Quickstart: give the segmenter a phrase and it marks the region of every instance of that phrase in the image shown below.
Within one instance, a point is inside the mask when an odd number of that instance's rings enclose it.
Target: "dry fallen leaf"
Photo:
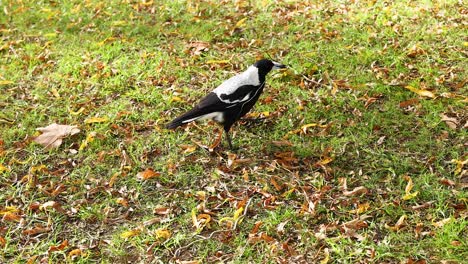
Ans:
[[[358,195],[365,194],[369,191],[368,190],[367,188],[363,186],[360,186],[355,188],[351,191],[343,191],[343,194],[346,196],[353,196]]]
[[[437,222],[433,222],[432,225],[436,227],[442,227],[446,224],[450,222],[453,219],[451,218],[447,218],[442,220],[441,220]]]
[[[169,239],[171,237],[171,233],[168,229],[162,228],[158,228],[160,229],[157,229],[154,233],[157,239],[161,238],[164,239]]]
[[[82,253],[81,249],[77,248],[77,249],[72,250],[68,253],[68,257],[74,257],[82,254]]]
[[[101,123],[109,121],[109,118],[105,117],[90,117],[92,118],[88,118],[83,122],[87,124],[94,123]]]
[[[408,182],[405,188],[405,195],[401,198],[404,200],[408,200],[412,199],[417,196],[419,192],[418,191],[411,193],[411,191],[414,185],[412,179],[407,175],[405,175],[404,178]]]
[[[396,226],[390,226],[387,224],[385,224],[385,226],[386,228],[394,231],[398,231],[399,230],[406,225],[405,223],[406,215],[402,215],[399,219],[395,225]]]
[[[445,122],[448,127],[454,130],[456,130],[458,125],[459,125],[459,121],[456,118],[450,117],[443,113],[442,112],[439,116],[441,117],[441,120]]]
[[[47,148],[51,148],[55,147],[56,148],[60,146],[63,138],[76,134],[81,131],[75,126],[65,125],[61,125],[54,123],[46,127],[37,128],[36,130],[41,131],[43,134],[35,138],[34,141],[46,147]]]
[[[153,170],[149,168],[141,172],[138,172],[136,176],[138,180],[147,180],[155,177],[159,177],[161,174],[158,172],[153,171]]]
[[[127,231],[126,231],[122,233],[121,233],[120,237],[123,239],[125,239],[133,237],[138,235],[142,232],[141,231],[140,229],[135,229]]]
[[[49,254],[51,252],[57,251],[60,251],[66,248],[67,246],[68,248],[68,240],[64,240],[60,245],[56,246],[50,246],[48,250]]]
[[[437,96],[434,93],[428,90],[424,90],[418,89],[414,87],[407,85],[409,86],[405,86],[405,88],[419,95],[425,97],[434,98]]]

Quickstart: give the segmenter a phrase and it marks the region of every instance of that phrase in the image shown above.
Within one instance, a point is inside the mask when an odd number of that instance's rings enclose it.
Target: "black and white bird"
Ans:
[[[231,150],[233,149],[229,131],[233,124],[251,110],[254,105],[263,91],[265,84],[266,75],[272,70],[286,68],[285,65],[266,59],[262,59],[257,61],[245,71],[232,77],[224,82],[206,96],[191,110],[174,119],[174,120],[165,126],[169,129],[174,129],[182,125],[198,120],[211,119],[223,125],[227,141]]]

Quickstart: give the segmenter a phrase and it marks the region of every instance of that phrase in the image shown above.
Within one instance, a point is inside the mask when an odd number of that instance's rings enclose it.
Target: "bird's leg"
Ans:
[[[231,151],[232,151],[234,150],[232,145],[230,136],[228,131],[226,131],[226,138]]]

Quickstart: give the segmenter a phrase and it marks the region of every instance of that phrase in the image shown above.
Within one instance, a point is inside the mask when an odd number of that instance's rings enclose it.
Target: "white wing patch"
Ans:
[[[182,121],[182,123],[188,123],[193,121],[198,120],[212,119],[217,122],[220,123],[224,122],[224,116],[222,112],[213,112],[211,113],[210,113],[200,116],[190,119]]]
[[[224,100],[221,98],[221,94],[229,95],[233,93],[240,87],[246,85],[251,85],[256,86],[260,85],[260,82],[258,72],[258,68],[254,66],[250,66],[247,70],[242,73],[232,77],[224,82],[213,91],[223,103],[231,103],[242,102],[250,98],[250,94],[248,94],[243,98],[239,100],[232,101],[228,100]]]

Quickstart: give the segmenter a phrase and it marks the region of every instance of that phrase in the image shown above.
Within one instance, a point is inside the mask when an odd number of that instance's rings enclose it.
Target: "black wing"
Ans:
[[[259,87],[260,86],[247,85],[243,85],[236,89],[233,93],[229,94],[220,94],[221,99],[223,100],[227,100],[232,102],[239,101],[245,98],[247,99],[251,99],[245,97],[247,96],[258,89]]]

